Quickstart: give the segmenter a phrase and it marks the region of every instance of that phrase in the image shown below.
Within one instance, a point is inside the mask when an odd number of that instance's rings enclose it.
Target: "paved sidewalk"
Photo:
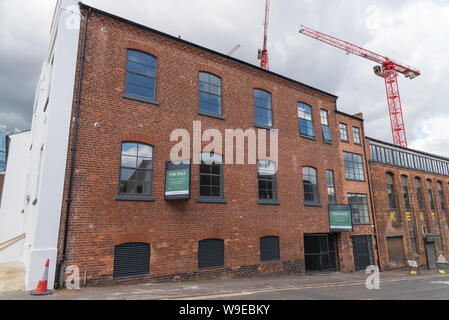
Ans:
[[[261,292],[283,290],[289,290],[289,288],[315,288],[356,284],[363,285],[368,275],[364,273],[343,273],[338,272],[326,274],[264,277],[241,279],[236,279],[209,281],[198,281],[155,284],[151,283],[131,285],[125,285],[102,287],[88,287],[77,290],[56,290],[53,295],[42,297],[32,297],[26,291],[16,292],[0,293],[0,300],[21,300],[25,299],[40,300],[154,300],[177,299],[200,299],[209,296],[226,299],[234,294]],[[440,275],[434,270],[425,272],[420,276],[410,276],[407,271],[386,272],[380,273],[380,280],[390,282],[440,277],[449,280],[447,275]]]
[[[11,263],[0,263],[0,297],[2,292],[15,291],[25,290],[25,276],[26,272],[23,263],[17,262]]]

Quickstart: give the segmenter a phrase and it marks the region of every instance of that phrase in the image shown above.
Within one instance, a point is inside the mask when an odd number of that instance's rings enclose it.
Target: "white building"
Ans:
[[[44,61],[35,96],[32,126],[31,132],[25,132],[11,136],[10,154],[8,158],[4,189],[0,212],[0,243],[24,234],[26,238],[0,253],[0,262],[22,261],[27,271],[26,278],[26,286],[28,290],[35,289],[42,276],[46,260],[50,258],[49,279],[49,288],[53,288],[57,261],[57,247],[63,198],[63,194],[69,146],[69,132],[71,128],[71,115],[74,98],[76,67],[79,46],[81,17],[77,3],[73,0],[58,0],[54,14],[50,32],[51,36],[50,47]]]

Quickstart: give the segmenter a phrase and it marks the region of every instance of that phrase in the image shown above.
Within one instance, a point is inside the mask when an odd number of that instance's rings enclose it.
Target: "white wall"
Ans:
[[[24,233],[24,214],[25,194],[27,170],[29,163],[29,152],[31,141],[31,133],[28,131],[11,135],[9,138],[10,139],[6,173],[4,182],[4,186],[0,211],[0,243],[7,241]],[[24,240],[22,240],[0,252],[0,262],[11,262],[20,261],[22,257],[22,251]]]
[[[26,279],[26,286],[28,290],[35,289],[42,276],[46,260],[50,259],[48,287],[53,289],[57,254],[57,247],[63,198],[63,193],[67,160],[68,144],[74,91],[81,18],[77,0],[58,0],[56,7],[50,32],[51,38],[48,54],[44,61],[35,96],[33,119],[31,133],[31,141],[28,145],[29,155],[29,165],[23,167],[25,179],[25,188],[23,192],[12,186],[7,186],[5,192],[10,194],[16,192],[18,197],[30,200],[25,202],[22,225],[26,236],[23,248],[22,259],[27,270]],[[21,222],[10,222],[4,228],[16,228]]]

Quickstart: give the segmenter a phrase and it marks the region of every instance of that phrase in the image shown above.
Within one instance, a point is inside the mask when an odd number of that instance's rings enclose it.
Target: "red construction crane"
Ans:
[[[264,27],[264,33],[263,50],[259,49],[258,52],[258,59],[261,60],[261,68],[268,70],[269,70],[269,61],[267,47],[268,24],[269,20],[269,8],[270,4],[269,0],[266,0],[265,16]]]
[[[401,64],[391,59],[362,48],[353,44],[314,30],[305,26],[301,26],[300,33],[345,51],[348,54],[354,54],[379,64],[381,64],[374,67],[375,74],[385,79],[386,91],[392,130],[393,140],[394,144],[403,147],[407,147],[407,141],[405,127],[402,110],[398,84],[397,73],[403,74],[406,78],[413,79],[421,74],[419,70],[406,65]]]
[[[239,44],[237,45],[226,55],[231,56],[242,46]]]

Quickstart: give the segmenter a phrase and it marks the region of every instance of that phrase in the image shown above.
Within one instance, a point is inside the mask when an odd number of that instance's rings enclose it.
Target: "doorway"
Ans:
[[[389,268],[392,269],[396,269],[405,268],[405,260],[403,248],[403,238],[404,237],[401,236],[397,237],[388,237],[387,240],[388,258],[389,264]]]
[[[311,234],[309,235],[304,235],[305,263],[306,267],[306,271],[333,271],[337,270],[337,250],[336,246],[335,235],[331,234]]]
[[[426,252],[427,261],[428,269],[435,269],[436,267],[436,258],[435,247],[434,242],[426,242],[425,246]]]
[[[365,271],[368,266],[375,264],[374,259],[372,245],[372,241],[371,236],[353,236],[352,238],[354,258],[355,270],[358,271]]]

